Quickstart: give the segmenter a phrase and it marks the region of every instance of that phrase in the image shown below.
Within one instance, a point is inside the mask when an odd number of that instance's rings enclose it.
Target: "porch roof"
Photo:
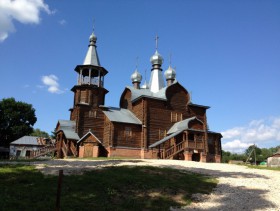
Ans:
[[[189,122],[196,119],[197,120],[203,124],[200,120],[195,117],[191,117],[191,118],[186,119],[176,123],[171,127],[167,133],[167,134],[171,134],[177,132],[177,131],[181,131],[189,129]]]
[[[149,148],[153,148],[159,145],[172,138],[173,137],[174,137],[179,134],[183,132],[183,130],[179,130],[181,131],[176,131],[178,132],[173,133],[170,135],[169,135],[162,139],[149,146]]]
[[[81,139],[80,138],[76,132],[75,131],[76,123],[75,121],[65,120],[59,120],[58,123],[60,124],[60,128],[59,131],[63,131],[64,134],[67,139],[77,140]]]

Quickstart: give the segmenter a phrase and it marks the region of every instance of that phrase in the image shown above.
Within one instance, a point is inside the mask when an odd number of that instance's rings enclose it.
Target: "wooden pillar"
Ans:
[[[89,72],[89,86],[91,83],[91,71],[92,71],[90,67]]]
[[[100,70],[98,70],[98,87],[101,87],[101,77]]]

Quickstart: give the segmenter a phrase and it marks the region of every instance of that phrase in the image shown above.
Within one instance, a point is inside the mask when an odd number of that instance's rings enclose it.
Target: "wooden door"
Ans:
[[[85,144],[84,147],[84,157],[92,157],[93,155],[93,145],[91,144]]]

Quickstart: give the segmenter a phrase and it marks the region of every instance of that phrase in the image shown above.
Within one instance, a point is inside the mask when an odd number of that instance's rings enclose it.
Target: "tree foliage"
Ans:
[[[41,130],[37,128],[38,129],[34,129],[32,133],[29,135],[34,136],[48,138],[51,136],[47,133],[48,132],[42,131]]]
[[[13,98],[5,98],[0,101],[0,145],[9,145],[9,143],[25,135],[28,135],[33,132],[33,125],[36,123],[37,119],[35,114],[35,110],[32,106],[31,104],[28,104],[24,102],[18,101],[17,101]]]
[[[223,151],[222,149],[222,161],[223,163],[227,163],[231,160],[246,161],[249,155],[252,159],[250,160],[254,162],[254,153],[253,151],[250,156],[250,153],[253,149],[254,149],[256,153],[256,160],[257,162],[261,162],[265,160],[269,157],[276,153],[280,146],[273,147],[269,148],[259,148],[255,145],[250,145],[242,154],[232,153],[227,151]]]

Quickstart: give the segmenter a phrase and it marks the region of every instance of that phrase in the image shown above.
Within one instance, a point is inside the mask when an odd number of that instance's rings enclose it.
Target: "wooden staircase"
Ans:
[[[33,151],[32,156],[29,157],[32,159],[45,155],[49,153],[54,152],[57,150],[55,145],[53,144],[49,145],[48,145],[39,149]]]
[[[181,152],[184,151],[185,147],[187,142],[185,141],[183,141],[179,143],[170,147],[171,148],[161,150],[160,153],[160,158],[163,159],[169,159]]]

